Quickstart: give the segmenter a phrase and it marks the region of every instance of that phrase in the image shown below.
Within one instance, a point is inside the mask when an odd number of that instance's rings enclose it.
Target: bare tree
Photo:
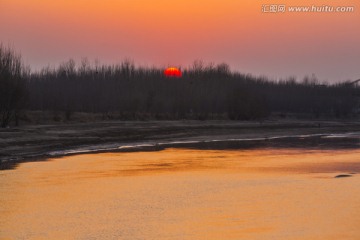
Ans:
[[[1,43],[0,48],[0,124],[3,129],[8,126],[12,118],[15,117],[16,122],[18,125],[18,113],[24,103],[25,98],[26,94],[26,86],[24,78],[25,70],[21,59],[21,55],[17,54],[10,48],[5,48]]]

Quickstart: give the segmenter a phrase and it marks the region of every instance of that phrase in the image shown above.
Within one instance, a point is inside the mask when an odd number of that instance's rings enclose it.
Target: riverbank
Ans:
[[[289,120],[271,120],[273,121],[255,122],[221,121],[105,121],[89,123],[76,123],[44,125],[32,125],[16,128],[0,129],[0,169],[10,169],[20,162],[38,160],[48,157],[91,152],[153,150],[163,149],[169,147],[181,147],[207,149],[222,148],[280,147],[288,147],[292,148],[301,147],[313,148],[354,147],[359,147],[359,139],[357,134],[360,130],[360,121],[339,121]]]

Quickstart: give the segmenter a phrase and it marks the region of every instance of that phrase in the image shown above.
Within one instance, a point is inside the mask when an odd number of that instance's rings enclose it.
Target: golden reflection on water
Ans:
[[[231,151],[168,149],[160,152],[115,153],[79,155],[61,158],[55,158],[45,162],[24,163],[14,170],[0,172],[0,239],[329,239],[360,239],[360,175],[355,174],[347,178],[334,178],[337,174],[360,173],[360,151],[245,150]]]

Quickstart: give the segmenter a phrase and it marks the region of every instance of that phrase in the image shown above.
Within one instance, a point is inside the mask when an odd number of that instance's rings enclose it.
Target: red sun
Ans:
[[[174,67],[170,67],[165,70],[164,71],[164,75],[167,77],[181,77],[182,75],[181,71],[178,68]]]

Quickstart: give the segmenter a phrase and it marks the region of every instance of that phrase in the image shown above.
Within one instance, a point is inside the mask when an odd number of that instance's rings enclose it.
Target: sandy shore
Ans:
[[[266,147],[275,147],[340,148],[359,147],[359,139],[340,135],[360,132],[360,121],[328,121],[300,120],[276,120],[261,122],[213,121],[121,121],[86,123],[74,123],[51,125],[37,125],[6,129],[0,129],[0,169],[8,169],[20,162],[37,160],[52,156],[68,155],[73,153],[117,151],[152,150],[158,150],[170,147],[190,147],[202,149],[206,148],[215,149]],[[324,138],[334,134],[341,134],[337,136]],[[137,146],[128,149],[124,146]]]

